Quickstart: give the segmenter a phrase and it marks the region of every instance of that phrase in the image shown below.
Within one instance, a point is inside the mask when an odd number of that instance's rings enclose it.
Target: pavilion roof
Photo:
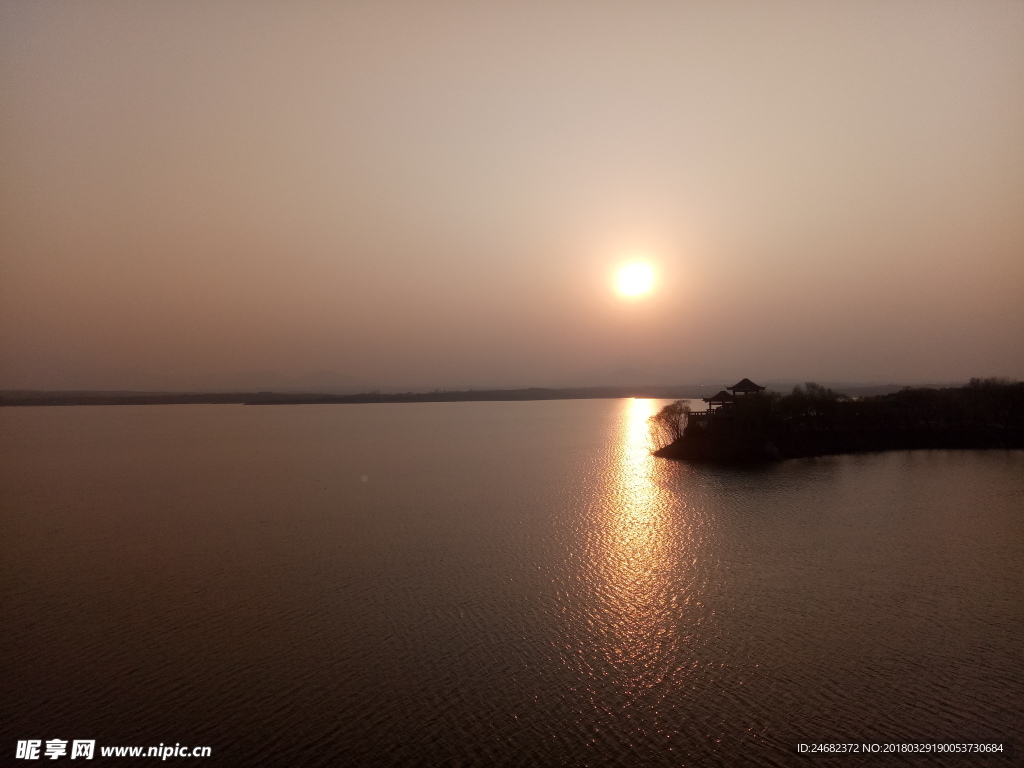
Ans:
[[[728,389],[734,392],[757,392],[766,389],[766,387],[760,386],[754,383],[748,378],[743,378],[742,380]]]
[[[724,390],[720,390],[719,392],[709,398],[703,398],[704,401],[708,403],[721,403],[732,402],[734,401],[734,397]]]

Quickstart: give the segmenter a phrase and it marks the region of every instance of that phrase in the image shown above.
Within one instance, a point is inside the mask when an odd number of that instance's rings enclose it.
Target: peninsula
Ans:
[[[967,386],[951,388],[906,388],[894,393],[856,399],[812,383],[796,387],[788,396],[770,392],[746,378],[704,400],[707,410],[691,413],[681,401],[665,407],[651,420],[664,445],[653,453],[662,458],[726,463],[775,461],[790,458],[889,450],[976,448],[1024,449],[1024,383],[1000,379],[972,379]]]

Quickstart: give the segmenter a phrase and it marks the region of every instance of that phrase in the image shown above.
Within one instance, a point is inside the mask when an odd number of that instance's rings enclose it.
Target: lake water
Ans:
[[[95,739],[98,745],[208,744],[214,758],[188,764],[406,766],[753,766],[865,764],[858,760],[799,757],[797,742],[1019,740],[1024,706],[1024,451],[903,452],[794,461],[756,469],[689,466],[650,457],[645,422],[659,403],[647,400],[258,407],[196,406],[0,408],[0,499],[2,503],[0,749],[13,758],[16,739]],[[899,759],[893,765],[1006,765],[1004,757]]]

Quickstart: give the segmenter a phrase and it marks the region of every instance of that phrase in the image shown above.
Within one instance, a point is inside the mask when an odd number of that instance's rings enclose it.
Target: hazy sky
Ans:
[[[439,2],[5,2],[0,5],[0,388],[150,388],[280,386],[423,387],[599,383],[618,367],[642,368],[659,381],[771,379],[942,382],[994,375],[1024,378],[1024,2],[859,0],[848,2]],[[611,287],[615,267],[641,254],[656,268],[656,290],[645,299],[623,300]]]

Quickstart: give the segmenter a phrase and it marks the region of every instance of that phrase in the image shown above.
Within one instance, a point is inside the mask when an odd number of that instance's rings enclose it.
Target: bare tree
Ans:
[[[652,441],[656,449],[663,447],[674,442],[682,437],[691,411],[689,405],[680,400],[663,406],[657,413],[651,416],[648,420]]]

